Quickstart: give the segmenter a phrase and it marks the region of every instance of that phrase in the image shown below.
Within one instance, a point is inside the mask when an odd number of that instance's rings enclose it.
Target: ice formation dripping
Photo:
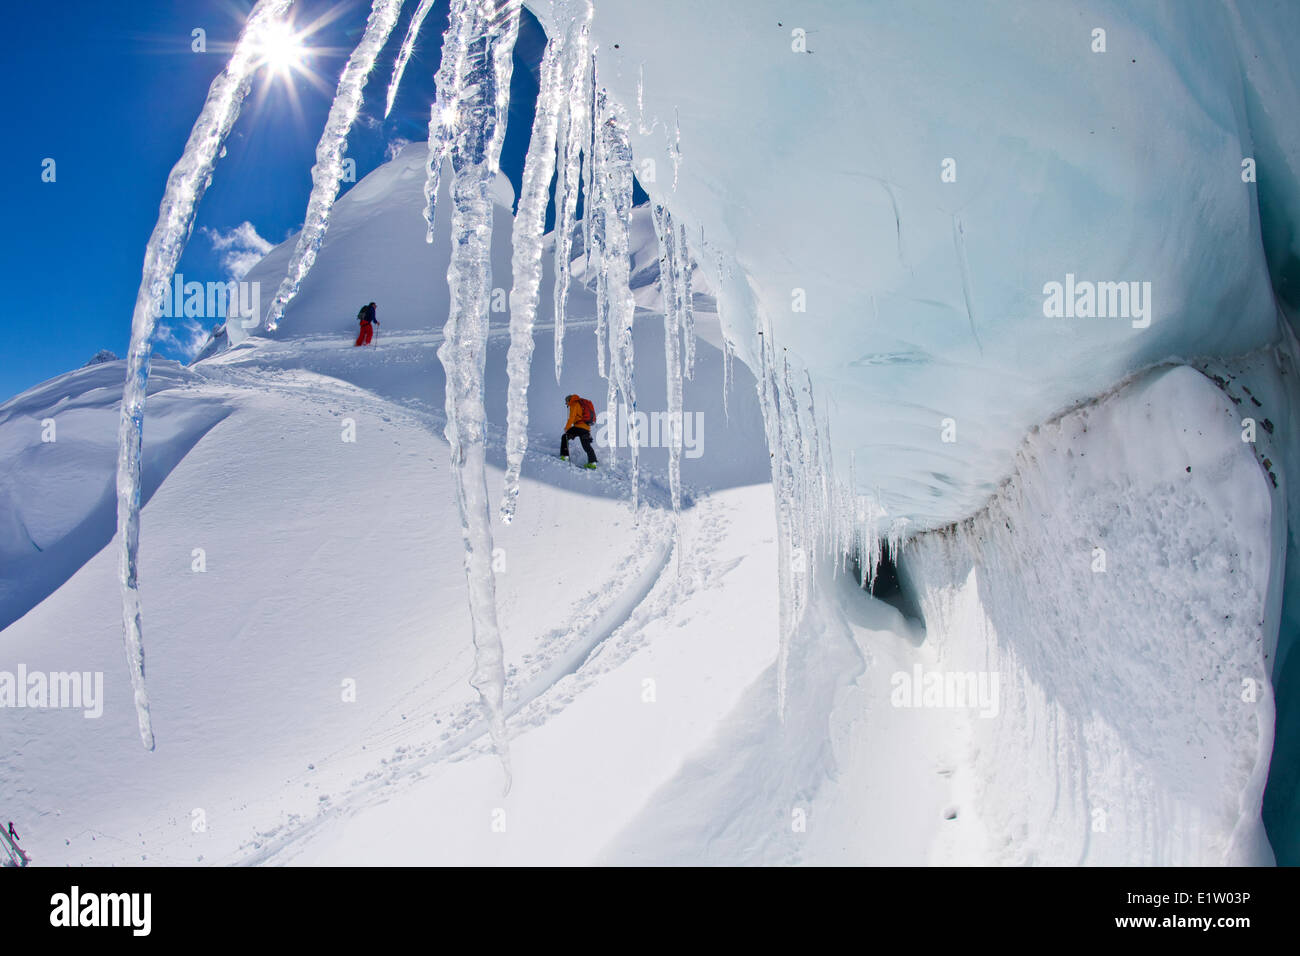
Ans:
[[[313,185],[302,230],[297,241],[287,272],[267,312],[266,325],[268,330],[276,329],[288,304],[293,300],[314,264],[329,225],[330,217],[345,169],[344,156],[348,136],[362,105],[363,91],[378,54],[387,41],[397,21],[404,0],[374,0],[362,38],[352,53],[340,77],[324,130],[316,148],[316,163],[312,169]]]
[[[157,221],[146,249],[142,278],[133,313],[131,339],[121,410],[117,472],[119,568],[123,605],[124,645],[132,684],[140,736],[145,748],[153,750],[154,742],[145,677],[141,604],[138,583],[138,560],[143,422],[153,338],[160,308],[193,225],[196,206],[209,183],[217,157],[242,107],[264,43],[280,25],[293,0],[260,0],[252,10],[227,65],[214,80],[180,159],[170,172]]]

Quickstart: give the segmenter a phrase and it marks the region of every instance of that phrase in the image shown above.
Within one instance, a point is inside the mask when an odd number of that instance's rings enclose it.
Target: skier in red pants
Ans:
[[[373,325],[378,325],[376,314],[376,304],[371,302],[367,305],[362,307],[358,315],[360,327],[355,346],[362,346],[371,343],[373,336]]]

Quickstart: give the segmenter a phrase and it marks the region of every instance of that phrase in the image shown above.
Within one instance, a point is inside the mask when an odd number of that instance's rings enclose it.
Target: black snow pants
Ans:
[[[561,441],[560,455],[565,457],[569,455],[568,447],[570,439],[578,438],[581,442],[589,463],[596,463],[597,459],[591,439],[589,429],[580,427],[575,425],[563,434]]]

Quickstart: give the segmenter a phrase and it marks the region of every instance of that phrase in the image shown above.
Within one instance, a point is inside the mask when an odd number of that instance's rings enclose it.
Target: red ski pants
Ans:
[[[359,333],[355,345],[360,346],[368,344],[372,341],[373,333],[372,323],[368,321],[361,321]]]

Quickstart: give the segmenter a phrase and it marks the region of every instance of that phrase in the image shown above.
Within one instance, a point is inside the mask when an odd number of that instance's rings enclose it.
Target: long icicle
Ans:
[[[693,381],[696,351],[696,340],[693,298],[693,275],[694,267],[687,238],[687,228],[683,223],[680,227],[679,240],[676,245],[676,277],[675,284],[681,297],[681,326],[685,359],[685,377]]]
[[[586,240],[592,249],[601,255],[600,263],[597,268],[595,287],[596,309],[596,346],[599,376],[607,378],[608,322],[607,276],[604,266],[603,252],[605,240],[603,187],[594,170],[601,165],[601,148],[596,98],[599,85],[596,57],[592,54],[592,100],[589,107],[591,124],[587,166],[592,170],[588,178],[583,222],[590,222]],[[613,382],[607,389],[608,408],[607,417],[615,415]],[[617,445],[614,429],[617,423],[612,418],[609,422],[610,447],[612,451]]]
[[[681,497],[680,465],[682,448],[682,409],[681,296],[676,284],[677,277],[672,265],[678,254],[676,246],[677,238],[671,214],[660,204],[654,204],[652,216],[659,243],[660,287],[663,302],[667,405],[670,430],[669,455],[670,493],[674,512],[680,511]]]
[[[459,131],[458,124],[466,120],[460,98],[466,86],[467,52],[470,35],[477,15],[474,4],[454,0],[449,15],[449,23],[444,35],[439,68],[435,77],[435,100],[431,107],[431,116],[428,129],[428,152],[424,193],[425,199],[426,243],[433,244],[436,207],[443,164]]]
[[[584,268],[585,278],[590,278],[591,261],[593,210],[592,195],[593,191],[592,174],[593,176],[594,137],[596,125],[594,121],[595,69],[595,56],[593,52],[590,56],[588,90],[589,95],[588,108],[588,122],[583,145],[582,180],[583,213],[582,217]]]
[[[571,271],[572,241],[580,183],[580,165],[588,125],[591,121],[588,104],[591,95],[586,85],[591,81],[589,54],[589,33],[593,9],[591,0],[580,0],[581,12],[573,18],[568,28],[564,71],[568,88],[558,128],[559,173],[556,189],[556,215],[554,233],[555,266],[554,271],[554,352],[556,382],[561,382],[568,289]]]
[[[607,276],[608,329],[610,354],[610,399],[616,386],[626,407],[631,463],[632,508],[635,514],[639,505],[639,432],[635,388],[633,330],[635,303],[630,287],[630,246],[628,225],[631,217],[633,172],[627,119],[624,109],[602,88],[597,97],[600,144],[594,173],[603,204],[604,246],[602,250],[602,270]]]
[[[302,230],[297,241],[287,272],[268,310],[266,326],[268,330],[276,330],[288,304],[296,297],[303,281],[311,270],[326,234],[344,170],[343,155],[347,139],[362,103],[364,87],[380,51],[386,43],[397,21],[404,0],[374,0],[362,38],[352,53],[340,77],[324,130],[316,148],[316,163],[312,169],[313,185]]]
[[[193,127],[183,153],[169,174],[158,218],[145,252],[142,279],[135,303],[120,418],[117,472],[119,571],[123,605],[124,648],[131,680],[141,742],[149,751],[155,748],[145,677],[141,603],[138,584],[138,561],[143,423],[153,339],[162,301],[193,226],[196,207],[210,181],[217,157],[241,109],[268,32],[281,25],[294,0],[260,0],[249,15],[229,62],[212,83],[203,107]]]
[[[411,20],[405,37],[396,59],[388,90],[385,114],[385,120],[391,113],[397,93],[408,62],[413,52],[417,37],[435,0],[422,0]]]
[[[593,56],[593,98],[589,108],[592,121],[591,141],[592,181],[591,189],[592,241],[601,260],[596,275],[596,342],[599,375],[606,378],[606,420],[609,464],[613,468],[617,463],[620,434],[628,425],[626,414],[620,416],[618,401],[618,382],[614,374],[611,338],[609,332],[610,299],[609,295],[608,254],[605,228],[608,185],[606,181],[606,162],[605,142],[601,127],[601,103],[604,92],[600,86],[597,65]]]
[[[507,465],[503,495],[499,512],[503,521],[509,523],[513,518],[519,493],[519,478],[528,443],[528,393],[534,344],[533,331],[542,276],[542,243],[551,182],[556,164],[555,144],[557,115],[563,91],[561,80],[562,42],[553,38],[546,43],[540,71],[540,86],[528,152],[526,156],[512,238],[513,284],[510,295],[510,342],[507,363],[509,377],[507,407]]]
[[[518,35],[519,15],[523,0],[480,0],[492,8],[492,64],[495,88],[494,108],[497,118],[488,148],[488,154],[494,175],[500,170],[499,161],[506,133],[513,68],[513,55]]]
[[[508,94],[497,90],[503,58],[510,56],[516,33],[517,3],[509,4],[505,20],[492,19],[494,4],[480,0],[453,0],[453,20],[462,32],[455,40],[466,52],[460,87],[451,91],[459,108],[450,155],[453,172],[452,256],[448,272],[450,306],[438,355],[446,374],[446,436],[449,442],[461,519],[475,655],[471,681],[485,708],[490,735],[505,772],[505,790],[510,789],[511,775],[504,707],[504,653],[496,608],[493,548],[485,466],[486,414],[484,406],[484,381],[491,297],[492,183],[498,171],[501,138],[496,127],[505,123]]]

